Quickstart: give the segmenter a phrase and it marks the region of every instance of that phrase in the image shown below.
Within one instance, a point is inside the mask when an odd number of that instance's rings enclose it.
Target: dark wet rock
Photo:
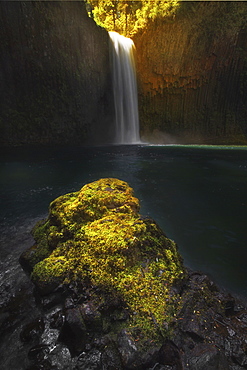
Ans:
[[[34,369],[32,370],[41,369],[53,369],[60,370],[71,369],[71,356],[69,351],[67,347],[61,344],[58,344],[51,349],[48,345],[39,345],[31,348],[28,354],[29,358],[34,363],[27,369],[29,370]]]
[[[226,354],[232,359],[234,363],[245,368],[247,367],[247,349],[246,336],[245,334],[245,338],[240,338],[236,335],[231,341],[229,337],[225,339],[225,341],[224,346],[226,350]]]
[[[129,368],[132,364],[137,362],[139,360],[138,358],[139,352],[138,354],[138,349],[134,341],[126,330],[124,330],[119,334],[118,339],[118,348],[120,352],[124,367]]]
[[[225,355],[216,347],[214,345],[208,344],[198,344],[192,351],[190,355],[189,364],[189,369],[194,370],[228,370],[229,368]]]
[[[45,299],[47,303],[47,308],[49,308],[55,305],[59,302],[60,297],[59,292],[62,282],[60,278],[59,277],[55,277],[49,281],[45,281],[41,282],[35,286],[35,287],[39,293],[42,297],[42,299]]]
[[[60,370],[70,370],[71,368],[71,355],[69,350],[65,345],[61,344],[57,344],[51,351],[50,350],[49,357],[51,364],[55,369]]]
[[[22,332],[23,339],[28,337],[28,327],[32,338],[32,325],[35,329],[33,338],[38,343],[30,349],[28,355],[30,363],[28,370],[46,369],[105,370],[130,370],[135,369],[146,370],[236,370],[247,369],[247,310],[244,305],[235,298],[219,290],[209,278],[202,274],[188,271],[188,277],[183,282],[181,293],[180,311],[169,326],[170,330],[168,338],[161,338],[159,343],[152,343],[152,340],[143,339],[140,332],[134,327],[131,331],[127,324],[129,315],[120,300],[108,301],[107,294],[99,301],[98,297],[88,291],[82,293],[83,303],[80,299],[80,289],[71,289],[64,296],[63,308],[57,307],[46,313],[44,318],[45,330],[39,332],[39,318],[30,322],[30,326],[26,326]]]
[[[42,362],[46,356],[49,352],[49,346],[46,344],[40,344],[31,348],[28,353],[28,357],[32,360],[34,360],[38,362]]]
[[[159,358],[159,353],[158,353],[160,345],[159,345],[151,339],[143,338],[139,337],[139,333],[131,332],[124,329],[118,334],[117,343],[117,347],[120,354],[123,366],[123,369],[147,369],[154,366],[158,362]]]
[[[43,318],[39,318],[24,326],[20,334],[20,338],[22,342],[29,342],[39,338],[42,333],[43,333],[45,326]]]
[[[225,297],[221,297],[223,301],[225,312],[226,316],[229,317],[234,315],[235,313],[235,302],[234,298],[229,295],[230,296]]]
[[[180,351],[178,347],[172,341],[168,340],[166,340],[164,344],[161,347],[158,353],[158,360],[159,364],[166,365],[168,365],[174,367],[178,370],[182,370],[183,369],[182,364]]]
[[[187,284],[182,295],[182,307],[176,322],[173,335],[175,343],[183,352],[182,361],[185,367],[189,362],[189,369],[234,369],[236,365],[245,368],[247,357],[246,347],[247,333],[245,320],[246,308],[236,299],[228,294],[218,289],[215,284],[201,274],[190,272],[188,278]]]
[[[154,365],[155,366],[147,370],[176,370],[176,367],[168,365],[161,365],[157,363]]]
[[[75,303],[73,298],[71,297],[69,297],[65,299],[64,306],[65,309],[71,309],[75,307]]]
[[[94,305],[94,303],[92,302],[88,302],[79,306],[82,316],[86,325],[89,329],[90,331],[94,330],[95,331],[102,330],[102,319],[101,314]]]
[[[61,329],[64,323],[65,317],[62,311],[63,310],[60,310],[56,312],[51,316],[50,327],[53,329]]]
[[[61,305],[61,301],[62,303],[63,301],[62,293],[57,291],[46,295],[42,295],[42,296],[36,292],[35,291],[36,302],[41,305],[43,309],[48,310],[56,306]]]
[[[115,342],[109,339],[105,341],[105,343],[104,347],[102,351],[101,359],[100,368],[106,370],[120,370],[124,369],[124,368],[119,350]]]
[[[72,354],[78,354],[84,350],[86,346],[87,336],[88,338],[87,331],[81,312],[80,307],[70,309],[65,310],[65,321],[60,334],[59,340],[66,344],[70,350]]]
[[[49,360],[45,359],[45,360],[41,362],[43,363],[38,363],[31,365],[26,369],[24,370],[57,370],[57,368],[52,366],[52,365]]]
[[[100,370],[102,369],[101,362],[101,352],[98,350],[94,349],[94,350],[87,352],[89,353],[83,352],[78,358],[75,367],[76,370]],[[118,369],[116,368],[115,368],[116,370]]]

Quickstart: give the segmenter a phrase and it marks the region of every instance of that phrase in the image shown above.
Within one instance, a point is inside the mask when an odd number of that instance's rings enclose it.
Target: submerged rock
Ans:
[[[48,218],[34,228],[35,245],[23,253],[20,259],[22,266],[30,272],[32,280],[36,288],[36,302],[42,305],[45,317],[33,322],[22,331],[22,340],[33,346],[29,351],[30,366],[53,366],[57,360],[60,368],[73,369],[164,369],[176,370],[189,369],[199,370],[206,369],[237,369],[246,368],[247,360],[247,309],[233,297],[219,290],[211,280],[205,275],[185,269],[175,243],[168,238],[153,220],[142,218],[139,213],[139,203],[128,183],[115,179],[101,179],[85,186],[79,191],[59,197],[51,203]],[[63,351],[59,356],[60,347]]]

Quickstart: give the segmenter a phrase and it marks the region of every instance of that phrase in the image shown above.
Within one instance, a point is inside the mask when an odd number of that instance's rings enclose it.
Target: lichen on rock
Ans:
[[[61,196],[51,203],[47,220],[35,228],[34,235],[36,245],[23,255],[21,260],[23,265],[30,265],[31,277],[34,283],[43,294],[51,292],[60,285],[64,286],[76,282],[118,298],[129,313],[129,328],[140,327],[143,333],[155,335],[165,334],[169,323],[173,319],[179,304],[179,298],[171,287],[185,275],[183,264],[175,243],[168,239],[156,223],[152,220],[141,217],[139,210],[140,206],[138,199],[134,196],[133,189],[125,182],[117,179],[107,178],[87,184],[79,191]]]

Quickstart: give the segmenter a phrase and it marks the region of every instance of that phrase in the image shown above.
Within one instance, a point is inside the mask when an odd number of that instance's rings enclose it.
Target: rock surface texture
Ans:
[[[51,144],[92,142],[97,141],[97,135],[103,140],[107,130],[106,125],[112,115],[112,97],[109,58],[108,33],[103,29],[97,26],[93,20],[87,16],[84,2],[64,1],[45,1],[25,2],[0,1],[0,21],[2,25],[0,40],[0,129],[1,133],[0,145]]]
[[[149,22],[145,30],[141,30],[134,37],[137,53],[137,73],[139,81],[139,97],[140,119],[143,135],[153,141],[162,142],[162,132],[164,143],[174,142],[246,143],[247,131],[246,118],[247,94],[246,65],[247,49],[246,39],[247,31],[247,2],[207,2],[180,2],[176,15],[172,18],[157,19]]]
[[[23,327],[20,337],[28,353],[26,369],[116,369],[203,370],[239,370],[247,367],[247,308],[231,296],[219,290],[207,276],[200,273],[186,270],[174,242],[168,239],[153,220],[142,218],[139,213],[139,203],[128,183],[115,179],[102,179],[84,186],[80,191],[59,197],[51,203],[48,218],[36,226],[34,230],[35,245],[22,254],[20,261],[25,270],[29,271],[35,286],[36,303],[41,309],[41,314]]]
[[[42,1],[28,2],[0,1],[0,19],[2,26],[0,38],[0,146],[7,146],[31,144],[53,144],[110,143],[114,113],[109,55],[109,38],[107,32],[88,17],[83,1]],[[144,140],[161,143],[197,143],[246,144],[247,140],[246,110],[247,102],[247,2],[223,2],[205,1],[179,3],[176,15],[169,18],[158,18],[148,22],[144,29],[140,29],[134,36],[137,53],[137,73],[139,84],[139,102],[141,134]]]

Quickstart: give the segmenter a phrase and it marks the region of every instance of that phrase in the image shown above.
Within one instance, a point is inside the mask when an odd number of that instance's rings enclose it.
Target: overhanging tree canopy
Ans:
[[[124,0],[88,0],[89,10],[89,15],[93,17],[96,23],[110,31],[116,31],[123,35],[130,36],[137,32],[139,28],[143,28],[149,20],[153,20],[159,17],[173,17],[178,5],[178,0],[169,0],[165,1],[157,0],[128,1]]]

